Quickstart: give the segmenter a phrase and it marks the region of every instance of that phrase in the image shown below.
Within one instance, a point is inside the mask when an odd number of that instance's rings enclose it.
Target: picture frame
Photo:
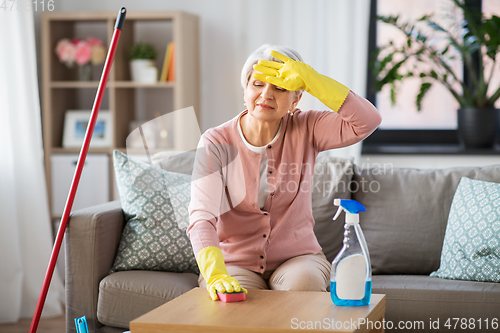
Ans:
[[[92,112],[88,110],[67,110],[65,114],[63,136],[63,148],[79,148],[82,146],[87,128],[88,123]],[[109,110],[100,110],[97,119],[90,145],[90,148],[108,148],[112,146],[113,131],[111,114]]]

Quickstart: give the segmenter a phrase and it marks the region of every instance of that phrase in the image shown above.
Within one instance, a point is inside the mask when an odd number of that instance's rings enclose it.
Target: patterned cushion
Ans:
[[[439,269],[431,274],[431,276],[459,280],[467,280],[487,282],[500,282],[500,184],[471,179],[464,177],[460,181],[453,199],[444,240]]]
[[[115,150],[114,155],[114,165],[117,184],[122,206],[126,220],[126,224],[122,234],[117,254],[111,272],[130,270],[151,270],[175,272],[188,272],[199,273],[198,268],[186,230],[189,224],[188,205],[190,201],[190,182],[192,178],[188,175],[166,171],[143,162],[134,160]]]

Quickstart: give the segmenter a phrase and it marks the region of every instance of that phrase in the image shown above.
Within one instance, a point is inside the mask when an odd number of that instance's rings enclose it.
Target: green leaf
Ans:
[[[130,47],[129,52],[129,58],[130,60],[137,59],[144,59],[155,60],[157,56],[157,52],[155,46],[149,43],[137,43]]]
[[[493,94],[488,101],[489,105],[493,105],[496,101],[497,100],[500,98],[500,86]]]
[[[428,25],[436,31],[438,31],[448,33],[445,29],[435,22],[433,21],[428,20],[427,23]]]
[[[391,68],[390,68],[386,74],[378,83],[380,90],[383,85],[390,83],[393,84],[395,80],[396,81],[400,81],[403,77],[402,75],[398,73],[398,71],[401,66],[407,59],[408,58],[406,58],[401,61],[397,63]]]
[[[417,96],[416,100],[417,110],[420,111],[421,109],[421,103],[423,98],[432,86],[432,83],[427,82],[423,82],[420,87],[419,93]]]
[[[416,20],[420,22],[424,21],[427,21],[431,19],[433,15],[432,14],[430,15],[425,15],[421,17],[418,19]]]
[[[393,53],[388,54],[385,58],[380,61],[380,68],[381,70],[385,68],[386,68],[387,65],[392,62],[395,52],[391,52]]]
[[[493,60],[495,59],[496,55],[499,50],[500,46],[500,17],[496,16],[492,16],[490,19],[486,20],[482,26],[482,30],[485,36],[489,37],[484,39],[484,43],[487,49],[487,56]]]
[[[390,15],[388,16],[377,16],[377,20],[379,20],[385,23],[391,24],[394,25],[396,24],[399,18],[399,15],[395,16]]]
[[[448,51],[450,46],[450,44],[448,44],[445,49],[441,52],[441,55],[445,55]]]
[[[390,95],[391,100],[391,104],[394,105],[396,104],[396,87],[393,83],[391,86]]]

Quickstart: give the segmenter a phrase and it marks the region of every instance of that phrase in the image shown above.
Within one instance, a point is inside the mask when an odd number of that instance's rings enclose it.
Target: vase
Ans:
[[[87,64],[79,65],[78,66],[78,80],[81,81],[90,81],[92,72],[90,63]]]
[[[154,61],[150,60],[140,59],[136,59],[131,61],[130,62],[130,69],[132,81],[136,82],[145,83],[152,83],[157,82],[157,70],[154,65]]]
[[[499,110],[492,107],[481,108],[479,107],[463,107],[457,110],[458,130],[459,140],[467,149],[484,148],[493,148],[499,126]]]

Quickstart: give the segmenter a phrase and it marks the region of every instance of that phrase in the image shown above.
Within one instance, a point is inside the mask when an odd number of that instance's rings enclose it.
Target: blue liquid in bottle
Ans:
[[[366,281],[365,288],[365,295],[362,299],[358,300],[350,300],[342,299],[338,298],[336,288],[336,282],[332,281],[331,282],[330,288],[331,292],[331,298],[334,304],[338,306],[365,306],[370,304],[371,295],[372,291],[372,284],[371,279],[370,281]]]
[[[330,293],[333,303],[338,306],[365,306],[370,304],[372,288],[371,275],[371,267],[370,258],[367,245],[359,223],[359,212],[367,210],[362,204],[354,200],[340,199],[335,199],[333,204],[340,207],[333,219],[337,218],[342,210],[346,212],[346,219],[344,229],[343,247],[332,262]]]

